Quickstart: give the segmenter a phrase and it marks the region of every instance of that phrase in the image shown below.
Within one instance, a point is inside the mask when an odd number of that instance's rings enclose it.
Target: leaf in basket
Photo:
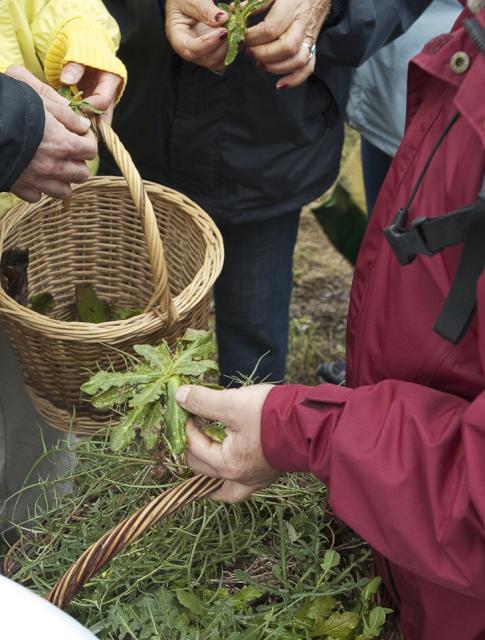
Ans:
[[[163,420],[163,411],[161,402],[157,401],[152,404],[152,405],[145,417],[143,423],[140,428],[142,437],[145,445],[148,450],[154,449],[159,440],[160,433]]]
[[[130,409],[128,412],[119,424],[111,430],[111,436],[110,443],[113,451],[119,451],[127,447],[135,439],[136,433],[136,428],[142,424],[148,411],[148,407],[146,405]]]
[[[190,611],[194,616],[199,617],[203,616],[206,606],[203,600],[202,600],[197,596],[194,593],[179,589],[175,591],[178,600],[180,604]]]
[[[386,621],[387,614],[392,613],[392,610],[384,607],[376,606],[366,615],[363,616],[363,635],[372,638],[376,638],[380,636],[383,627]]]
[[[23,306],[28,306],[28,275],[29,255],[28,250],[12,249],[3,252],[0,266],[2,286],[8,295],[17,302]]]
[[[114,305],[110,305],[110,320],[116,321],[120,321],[129,319],[136,316],[143,314],[143,309],[141,308],[132,309],[125,307]]]
[[[42,315],[46,315],[48,312],[53,310],[55,306],[55,302],[53,296],[48,292],[43,292],[38,294],[32,295],[29,299],[29,305],[32,310]]]
[[[100,300],[95,292],[94,287],[90,286],[76,285],[76,308],[79,321],[89,323],[95,323],[97,324],[110,321],[111,317],[109,304]]]
[[[369,581],[363,589],[361,595],[361,599],[364,604],[371,602],[372,598],[377,592],[381,584],[382,580],[378,575],[376,577]]]
[[[322,636],[331,638],[333,640],[351,640],[355,630],[359,622],[359,615],[357,612],[347,611],[342,613],[338,612],[332,613],[328,618],[317,620],[312,630],[312,637],[318,637]]]

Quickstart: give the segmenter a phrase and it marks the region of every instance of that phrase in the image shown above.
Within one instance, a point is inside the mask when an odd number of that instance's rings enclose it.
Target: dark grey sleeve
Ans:
[[[322,75],[324,68],[329,66],[336,66],[357,67],[381,47],[406,31],[428,6],[432,0],[334,0],[335,5],[330,16],[329,26],[323,28],[317,44],[317,64],[316,75]]]
[[[0,191],[4,192],[9,190],[32,160],[43,138],[45,122],[45,113],[42,100],[33,89],[24,83],[13,79],[0,73]]]

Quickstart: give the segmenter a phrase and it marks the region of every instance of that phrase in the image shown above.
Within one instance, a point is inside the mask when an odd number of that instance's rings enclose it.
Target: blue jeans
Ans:
[[[292,289],[293,256],[299,221],[299,211],[264,221],[243,224],[219,225],[223,237],[226,257],[222,273],[215,286],[216,326],[221,382],[225,386],[239,386],[232,381],[232,377],[249,376],[260,360],[255,376],[259,382],[265,379],[272,382],[282,382],[284,378],[289,326],[289,308]]]
[[[361,139],[361,152],[364,180],[368,216],[370,217],[374,208],[380,190],[390,168],[393,158],[382,151],[363,137]]]

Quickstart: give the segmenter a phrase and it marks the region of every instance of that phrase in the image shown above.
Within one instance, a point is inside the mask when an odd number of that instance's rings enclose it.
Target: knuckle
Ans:
[[[279,36],[279,30],[277,26],[274,22],[270,21],[266,21],[265,23],[264,30],[264,36],[270,40],[276,40]]]
[[[295,39],[291,39],[286,42],[284,47],[286,54],[293,57],[300,53],[302,48],[301,44],[296,40]]]

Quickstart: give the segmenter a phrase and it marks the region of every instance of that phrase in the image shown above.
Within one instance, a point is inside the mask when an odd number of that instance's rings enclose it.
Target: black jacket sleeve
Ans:
[[[33,89],[24,83],[13,79],[0,73],[0,191],[9,191],[12,186],[32,160],[43,137],[45,121],[45,114],[42,100]]]
[[[328,28],[324,26],[317,44],[317,64],[316,75],[321,76],[324,72],[325,67],[334,66],[357,67],[384,45],[405,32],[427,7],[431,0],[335,0],[335,7]]]

